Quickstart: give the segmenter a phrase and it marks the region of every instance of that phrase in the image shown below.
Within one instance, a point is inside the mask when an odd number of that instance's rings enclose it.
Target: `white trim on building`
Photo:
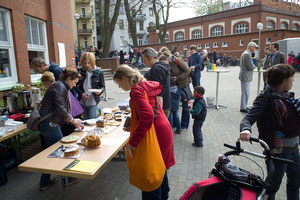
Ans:
[[[234,20],[231,20],[231,34],[234,34],[235,32],[233,29],[235,25],[239,23],[240,22],[247,22],[249,23],[248,30],[249,28],[248,32],[251,32],[251,17],[246,17],[248,18],[242,18]]]
[[[210,31],[212,27],[217,26],[222,26],[223,28],[223,35],[225,35],[225,22],[219,22],[217,23],[209,24],[208,29],[208,37],[211,37],[211,32]]]

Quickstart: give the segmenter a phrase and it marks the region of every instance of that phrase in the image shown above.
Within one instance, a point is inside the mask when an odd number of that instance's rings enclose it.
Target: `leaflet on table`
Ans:
[[[72,171],[88,173],[91,174],[100,167],[101,163],[102,162],[97,162],[81,160],[73,160],[69,165],[64,168],[64,170],[68,170]]]

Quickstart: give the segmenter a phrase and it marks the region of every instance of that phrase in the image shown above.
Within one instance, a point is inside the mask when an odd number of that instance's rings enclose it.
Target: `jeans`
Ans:
[[[194,120],[193,129],[194,141],[196,145],[203,145],[203,140],[202,129],[201,131],[202,127],[202,126],[204,122],[204,120]]]
[[[181,128],[183,129],[187,129],[189,127],[190,115],[188,105],[188,101],[182,101],[182,113],[181,124]]]
[[[193,74],[192,79],[192,83],[194,89],[196,86],[200,86],[200,84],[201,72],[199,71],[194,71]]]
[[[295,163],[295,165],[291,164],[288,164],[274,160],[273,162],[274,166],[274,170],[275,170],[273,174],[269,174],[272,166],[271,163],[266,162],[267,166],[268,175],[266,179],[266,182],[270,184],[272,188],[271,190],[267,190],[266,195],[267,193],[269,197],[268,200],[275,200],[275,195],[278,190],[279,190],[281,182],[285,172],[286,172],[287,176],[286,190],[287,194],[287,200],[299,200],[300,175],[300,160],[299,151],[297,151],[293,153],[284,153],[276,154],[272,155],[274,156],[286,159],[293,160]]]
[[[45,139],[46,146],[48,147],[54,144],[59,141],[63,136],[59,126],[52,127],[49,123],[51,123],[48,121],[44,121],[40,124],[38,129]],[[40,187],[43,187],[48,185],[50,180],[50,174],[42,174],[40,180]]]
[[[153,191],[148,192],[142,191],[142,200],[167,200],[169,196],[169,192],[170,190],[168,182],[167,171],[166,171],[164,176],[163,181],[160,187],[157,189]]]
[[[84,111],[83,116],[84,116],[83,119],[84,120],[97,118],[98,116],[98,109],[97,105],[90,106],[86,106],[82,105],[82,107]]]
[[[171,125],[171,127],[176,127],[178,131],[181,131],[181,127],[180,120],[179,116],[178,111],[177,111],[172,112],[171,110],[169,117],[169,121]]]

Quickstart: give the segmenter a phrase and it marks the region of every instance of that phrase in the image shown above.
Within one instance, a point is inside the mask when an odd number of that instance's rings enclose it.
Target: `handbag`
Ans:
[[[47,115],[42,118],[41,118],[38,110],[34,110],[29,117],[27,123],[26,122],[27,129],[34,131],[36,131],[38,128],[39,124],[55,113],[56,112],[53,112]]]
[[[180,89],[181,96],[181,100],[184,101],[188,101],[192,99],[193,97],[193,95],[189,86],[188,84],[186,87]]]
[[[153,122],[151,128],[147,132],[144,138],[140,142],[135,150],[132,151],[132,157],[130,157],[127,151],[125,147],[127,163],[129,171],[129,182],[143,191],[152,191],[158,188],[162,183],[166,169],[162,156],[157,137]],[[137,126],[137,118],[136,114],[132,100],[131,101],[131,112],[130,139],[133,133]],[[148,99],[146,92],[145,93],[146,99]]]

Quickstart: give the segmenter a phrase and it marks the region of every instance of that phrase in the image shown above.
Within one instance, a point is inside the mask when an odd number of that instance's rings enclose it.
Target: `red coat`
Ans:
[[[155,98],[161,92],[161,88],[160,83],[156,82],[148,81],[141,81],[140,83],[132,87],[130,94],[131,99],[133,103],[137,117],[138,123],[136,129],[132,134],[129,144],[136,147],[149,129],[150,129],[152,124],[154,120],[154,116]],[[173,134],[172,129],[168,120],[164,114],[164,113],[158,101],[159,106],[157,118],[154,125],[156,132],[162,155],[164,161],[167,169],[175,164],[174,150],[173,141]],[[145,89],[149,99],[149,103],[147,100],[144,93]]]

